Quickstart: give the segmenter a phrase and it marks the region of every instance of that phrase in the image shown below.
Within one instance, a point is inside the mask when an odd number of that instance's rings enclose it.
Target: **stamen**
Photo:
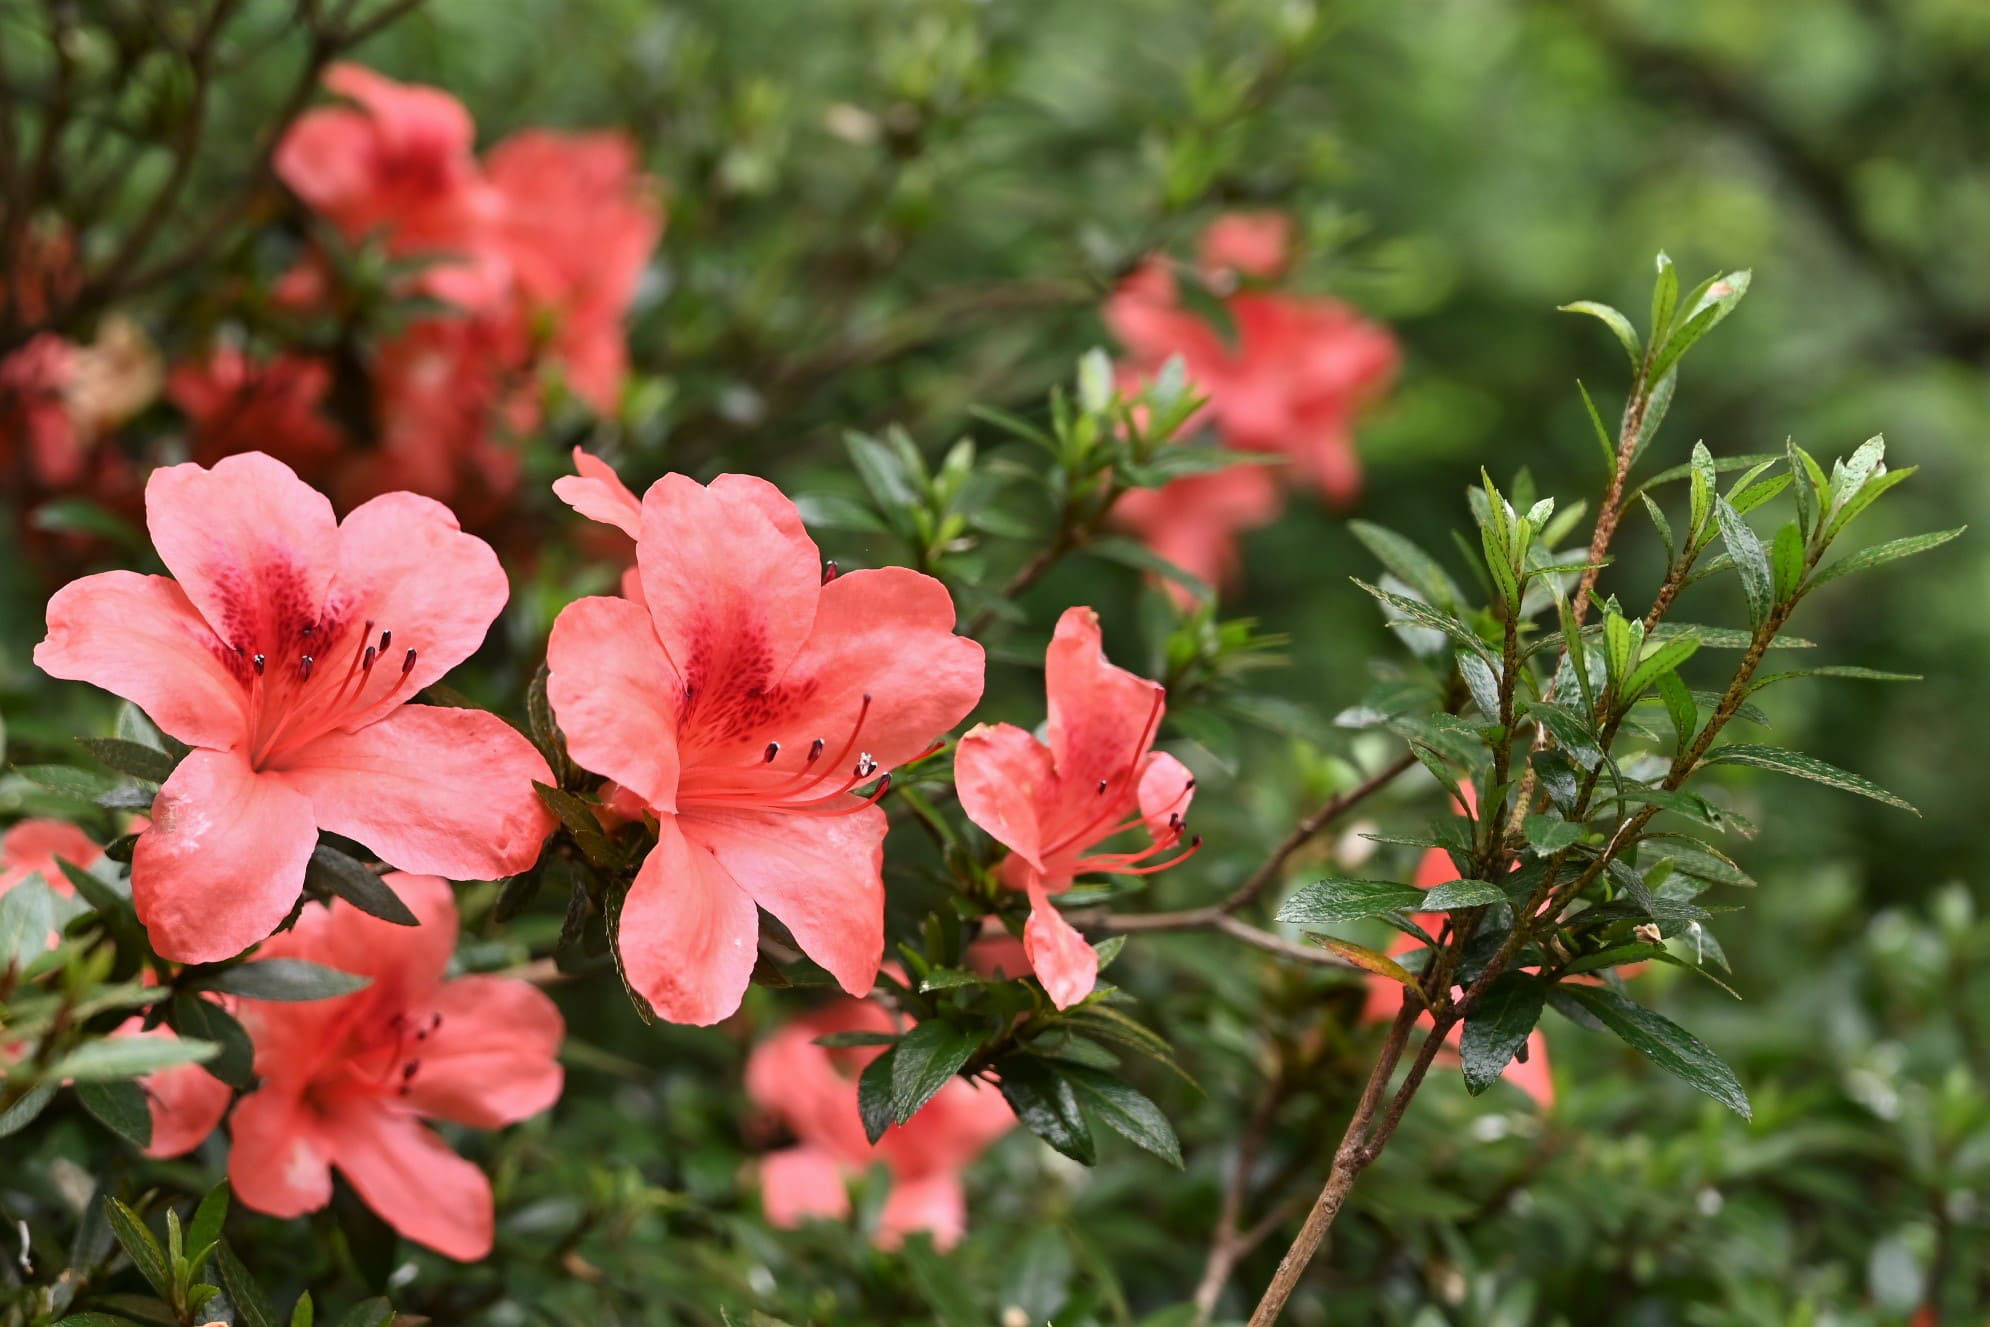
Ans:
[[[361,667],[363,671],[370,672],[376,660],[376,648],[370,645],[365,650]]]
[[[807,758],[808,764],[813,764],[822,754],[826,745],[824,739],[817,738],[812,741]]]
[[[1100,796],[1105,794],[1109,785],[1109,780],[1105,779],[1100,779],[1097,785],[1097,792]]]
[[[417,656],[417,650],[411,647],[406,652],[401,672],[404,676],[412,670],[416,662]]]
[[[825,564],[822,576],[822,584],[826,585],[835,579],[839,574],[838,566],[834,560],[829,560]]]
[[[314,666],[313,656],[307,654],[301,657],[299,667],[302,680],[308,681],[312,674]]]
[[[390,647],[392,636],[392,629],[382,630],[378,647],[380,652],[384,655]]]
[[[266,659],[265,655],[258,653],[253,656],[253,667],[256,675],[260,676],[264,674],[266,665]]]
[[[763,759],[764,763],[770,763],[774,761],[780,752],[780,742],[771,740],[766,747]]]

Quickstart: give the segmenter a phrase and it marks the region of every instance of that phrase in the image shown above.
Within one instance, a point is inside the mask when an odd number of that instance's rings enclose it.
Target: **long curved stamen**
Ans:
[[[377,673],[385,677],[390,670],[375,668],[392,643],[392,631],[382,631],[377,644],[372,641],[373,621],[368,619],[354,641],[346,669],[334,680],[329,671],[318,667],[318,655],[331,641],[320,644],[319,624],[306,624],[297,634],[306,643],[284,685],[269,673],[269,658],[261,652],[253,656],[253,675],[250,680],[251,727],[256,736],[252,745],[252,761],[259,769],[278,756],[351,721],[356,716],[395,697],[408,687],[418,651],[406,649],[398,673],[383,692],[373,684]]]
[[[1104,805],[1056,844],[1043,850],[1046,857],[1089,843],[1097,842],[1135,826],[1127,825],[1108,830],[1104,828],[1122,814],[1131,800],[1137,800],[1139,770],[1156,736],[1165,701],[1165,690],[1157,685],[1138,741],[1133,747],[1125,769],[1117,776],[1099,781],[1097,792]],[[1122,787],[1119,796],[1110,798],[1106,796],[1115,781]]]
[[[1096,863],[1107,859],[1089,859],[1078,863],[1078,872],[1091,871],[1108,874],[1133,875],[1150,875],[1172,868],[1197,853],[1204,842],[1199,835],[1190,840],[1187,848],[1177,855],[1164,861],[1156,862],[1141,866],[1121,865],[1100,865]],[[1155,852],[1169,845],[1156,845]]]

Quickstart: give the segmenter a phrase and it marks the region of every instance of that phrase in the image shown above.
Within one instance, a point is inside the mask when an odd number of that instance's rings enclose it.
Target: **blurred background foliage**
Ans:
[[[1990,10],[1970,0],[1821,0],[1782,7],[1715,0],[1438,0],[1425,4],[1137,0],[1018,4],[970,0],[432,0],[358,52],[377,69],[460,95],[487,141],[526,125],[626,127],[667,189],[669,228],[630,325],[634,377],[618,420],[554,419],[531,447],[508,627],[461,685],[488,697],[518,697],[555,610],[613,573],[580,563],[572,519],[544,490],[576,441],[607,454],[627,478],[754,469],[799,494],[856,492],[840,436],[901,423],[931,456],[966,432],[997,444],[972,402],[1040,416],[1044,393],[1103,332],[1097,305],[1132,262],[1158,248],[1185,254],[1208,217],[1238,205],[1288,210],[1305,238],[1294,288],[1337,294],[1395,328],[1406,357],[1394,392],[1365,419],[1360,515],[1444,548],[1480,465],[1570,499],[1601,484],[1574,378],[1614,411],[1624,377],[1616,346],[1554,305],[1586,296],[1637,309],[1659,248],[1688,274],[1749,265],[1755,285],[1741,317],[1693,362],[1654,453],[1671,465],[1700,437],[1719,454],[1780,450],[1786,435],[1826,457],[1884,430],[1894,459],[1924,472],[1875,516],[1869,539],[1967,523],[1990,491],[1990,152]],[[1926,674],[1915,687],[1813,681],[1767,698],[1778,740],[1874,778],[1922,808],[1921,819],[1795,781],[1739,786],[1735,802],[1764,828],[1742,859],[1763,886],[1719,924],[1743,1003],[1668,970],[1640,985],[1735,1064],[1757,1107],[1746,1124],[1566,1021],[1548,1021],[1560,1101],[1546,1114],[1506,1087],[1474,1101],[1446,1074],[1363,1185],[1293,1323],[1719,1325],[1978,1322],[1990,1296],[1990,926],[1981,883],[1990,550],[1971,537],[1912,567],[1825,597],[1798,627],[1833,661]],[[876,1252],[851,1229],[768,1230],[741,1175],[766,1139],[745,1116],[737,1084],[745,1044],[806,992],[756,990],[746,1016],[719,1032],[638,1025],[610,982],[561,990],[574,1035],[569,1092],[555,1113],[486,1143],[500,1194],[499,1254],[471,1271],[422,1255],[392,1271],[397,1304],[443,1323],[1185,1324],[1231,1156],[1267,1075],[1292,1078],[1265,1128],[1260,1174],[1310,1198],[1377,1038],[1356,983],[1258,960],[1212,936],[1137,937],[1113,971],[1197,1079],[1142,1078],[1182,1129],[1186,1175],[1115,1142],[1089,1173],[1016,1133],[973,1172],[971,1234],[956,1254]],[[1243,583],[1222,609],[1289,636],[1289,666],[1251,675],[1282,707],[1276,732],[1217,720],[1174,739],[1214,783],[1198,803],[1203,858],[1153,884],[1165,904],[1201,902],[1241,877],[1307,804],[1372,753],[1330,724],[1397,647],[1349,577],[1373,570],[1339,514],[1302,501],[1246,542]],[[1164,613],[1134,571],[1079,558],[1044,581],[991,653],[990,715],[1027,719],[1039,703],[1034,661],[1059,606],[1093,603],[1117,659],[1160,670]],[[49,586],[33,558],[0,557],[0,691],[11,759],[58,758],[70,734],[107,724],[107,698],[45,684],[27,664]],[[388,1273],[359,1219],[259,1225],[254,1262],[272,1284]],[[15,1185],[60,1191],[104,1146],[77,1120]],[[256,124],[292,56],[279,41],[228,89],[224,123]],[[559,924],[537,913],[465,952],[471,965],[502,966]],[[1638,514],[1605,584],[1651,586],[1662,564]],[[1218,1314],[1240,1318],[1285,1243],[1276,1235],[1244,1259]],[[1370,806],[1368,828],[1427,817],[1438,798],[1426,779]],[[824,546],[850,566],[898,556],[874,535],[825,530]],[[199,1156],[141,1173],[198,1188]],[[1408,849],[1381,847],[1378,868],[1409,870]]]

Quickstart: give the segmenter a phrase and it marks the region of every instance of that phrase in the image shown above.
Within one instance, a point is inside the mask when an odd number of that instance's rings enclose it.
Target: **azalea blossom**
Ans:
[[[842,1220],[850,1213],[847,1180],[880,1162],[891,1174],[892,1186],[878,1218],[875,1242],[889,1250],[913,1232],[927,1231],[941,1249],[951,1248],[965,1231],[967,1211],[961,1173],[987,1146],[1015,1125],[1015,1117],[996,1090],[955,1077],[907,1122],[889,1127],[874,1146],[867,1139],[858,1110],[858,1074],[881,1051],[877,1046],[833,1049],[816,1044],[818,1038],[838,1032],[895,1032],[892,1017],[873,1000],[847,1000],[789,1023],[753,1049],[745,1070],[748,1096],[795,1135],[796,1145],[770,1153],[761,1161],[762,1207],[771,1224],[789,1228],[809,1219]]]
[[[1283,503],[1270,467],[1246,463],[1174,480],[1158,488],[1133,489],[1123,494],[1114,505],[1112,516],[1162,558],[1215,587],[1234,580],[1237,567],[1237,539],[1241,533],[1267,525],[1277,518]],[[1163,585],[1178,604],[1186,606],[1193,597],[1178,581],[1168,580]]]
[[[146,489],[147,524],[171,578],[113,570],[72,582],[53,597],[35,663],[54,677],[92,682],[139,705],[164,732],[195,748],[165,780],[131,864],[134,903],[158,953],[179,962],[208,962],[231,956],[268,934],[292,908],[320,828],[359,840],[396,866],[467,879],[492,879],[528,868],[553,824],[530,785],[552,778],[544,760],[523,736],[489,712],[405,704],[474,651],[508,596],[507,581],[488,545],[462,532],[446,507],[410,493],[388,494],[335,521],[330,504],[278,460],[252,452],[204,467],[188,463],[154,470]]]
[[[1031,909],[1023,940],[1032,968],[1059,1009],[1084,1000],[1096,983],[1098,955],[1049,900],[1084,873],[1147,874],[1173,866],[1200,845],[1197,839],[1175,856],[1164,856],[1181,845],[1195,780],[1174,756],[1151,749],[1164,712],[1165,688],[1106,661],[1097,616],[1089,607],[1072,607],[1061,615],[1046,655],[1047,724],[1044,741],[1011,724],[978,725],[964,736],[956,749],[955,776],[962,809],[970,819],[1011,851],[999,869],[1004,884],[1027,891]],[[1132,830],[1145,831],[1151,846],[1134,851],[1094,852],[1107,841]]]
[[[287,353],[258,362],[234,346],[220,346],[203,359],[178,364],[166,378],[166,397],[187,416],[194,440],[193,458],[206,465],[232,454],[267,447],[287,464],[311,473],[335,458],[346,443],[342,431],[321,412],[333,382],[329,363],[307,356]]]
[[[577,446],[572,450],[576,474],[555,479],[551,487],[561,500],[580,514],[625,534],[630,542],[624,546],[631,559],[641,533],[642,503],[623,483],[612,467]],[[631,564],[623,573],[621,581],[622,596],[638,603],[642,600],[640,569]]]
[[[556,1057],[565,1027],[554,1002],[528,982],[496,976],[445,977],[458,932],[458,913],[447,881],[430,876],[390,875],[384,878],[421,921],[411,928],[380,921],[343,901],[305,906],[295,926],[264,944],[257,956],[301,959],[371,979],[369,985],[348,995],[302,1002],[240,1000],[238,1013],[254,1044],[259,1085],[232,1112],[229,1178],[235,1194],[250,1208],[288,1218],[324,1207],[331,1199],[334,1166],[372,1209],[401,1235],[465,1262],[486,1256],[493,1243],[494,1205],[489,1179],[423,1123],[433,1118],[481,1129],[501,1128],[550,1108],[560,1095],[564,1076]]]
[[[1294,225],[1291,218],[1281,211],[1227,212],[1207,225],[1199,241],[1198,254],[1203,278],[1213,284],[1234,280],[1238,276],[1263,279],[1278,276],[1289,263]]]
[[[33,818],[19,821],[0,835],[0,896],[30,877],[38,874],[59,896],[73,896],[74,889],[58,862],[63,861],[78,869],[86,869],[102,857],[102,849],[78,827],[67,822],[52,819]]]
[[[1545,1110],[1555,1103],[1555,1091],[1544,1035],[1537,1026],[1530,1034],[1523,1050],[1504,1070],[1502,1078],[1526,1094]],[[1386,1022],[1396,1018],[1406,994],[1402,985],[1386,977],[1372,974],[1366,977],[1367,996],[1362,1015],[1363,1021]],[[1421,858],[1412,882],[1419,888],[1428,889],[1462,878],[1446,850],[1431,847]],[[1448,919],[1445,913],[1416,913],[1411,920],[1432,935],[1440,934]],[[1476,811],[1476,795],[1471,783],[1462,783],[1456,798],[1463,812],[1470,815]],[[1399,934],[1388,952],[1400,955],[1423,947],[1413,936]],[[1445,1038],[1451,1054],[1457,1052],[1464,1025],[1454,1024]],[[1431,1016],[1427,1011],[1419,1015],[1419,1025],[1431,1024]]]
[[[568,605],[555,623],[548,649],[548,694],[575,761],[641,799],[658,820],[658,842],[645,859],[622,907],[617,943],[626,977],[660,1015],[674,1022],[712,1024],[736,1010],[757,953],[758,905],[782,921],[801,948],[854,996],[870,991],[882,953],[884,814],[874,806],[893,767],[924,754],[980,698],[984,659],[979,644],[953,634],[954,605],[943,584],[905,568],[881,568],[829,578],[792,502],[762,479],[724,474],[707,486],[673,473],[653,484],[642,502],[637,555],[644,602],[595,596]],[[854,791],[877,780],[869,797]]]
[[[155,1160],[181,1156],[195,1149],[220,1125],[234,1096],[234,1090],[198,1064],[180,1064],[140,1077],[136,1082],[146,1098],[151,1124],[150,1141],[142,1152]],[[142,1017],[132,1017],[110,1035],[114,1037],[142,1037],[176,1039],[176,1033],[162,1025],[146,1029]]]

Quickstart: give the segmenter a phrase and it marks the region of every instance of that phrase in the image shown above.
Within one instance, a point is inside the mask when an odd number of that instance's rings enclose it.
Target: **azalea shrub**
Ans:
[[[0,1268],[0,1324],[766,1323],[1133,1324],[1584,1321],[1934,1323],[1977,1302],[1990,1103],[1971,1073],[1990,931],[1965,887],[1871,908],[1818,841],[1806,788],[1912,820],[1911,801],[1771,726],[1843,689],[1916,681],[1831,648],[1963,544],[1916,494],[1917,445],[1840,429],[1693,439],[1694,392],[1749,360],[1751,269],[1687,278],[1660,252],[1629,313],[1572,287],[1530,317],[1582,325],[1564,401],[1583,463],[1491,446],[1392,499],[1376,445],[1416,431],[1422,352],[1497,353],[1418,334],[1400,289],[1330,274],[1387,267],[1389,247],[1325,206],[1280,113],[1343,34],[1310,9],[1153,34],[1197,49],[1190,128],[1158,149],[1121,125],[1040,204],[1069,247],[992,240],[978,187],[1073,151],[1069,125],[986,132],[1019,75],[1087,20],[884,7],[836,33],[812,125],[891,181],[876,197],[785,156],[784,89],[751,80],[724,108],[539,122],[529,104],[471,103],[422,45],[475,5],[210,3],[24,16],[0,160],[0,448],[9,550],[0,884],[0,1208],[18,1248]],[[764,15],[692,6],[653,25],[602,9],[678,75],[713,71],[736,44],[807,66]],[[871,106],[851,99],[840,60],[882,33]],[[144,164],[87,188],[108,134]]]

